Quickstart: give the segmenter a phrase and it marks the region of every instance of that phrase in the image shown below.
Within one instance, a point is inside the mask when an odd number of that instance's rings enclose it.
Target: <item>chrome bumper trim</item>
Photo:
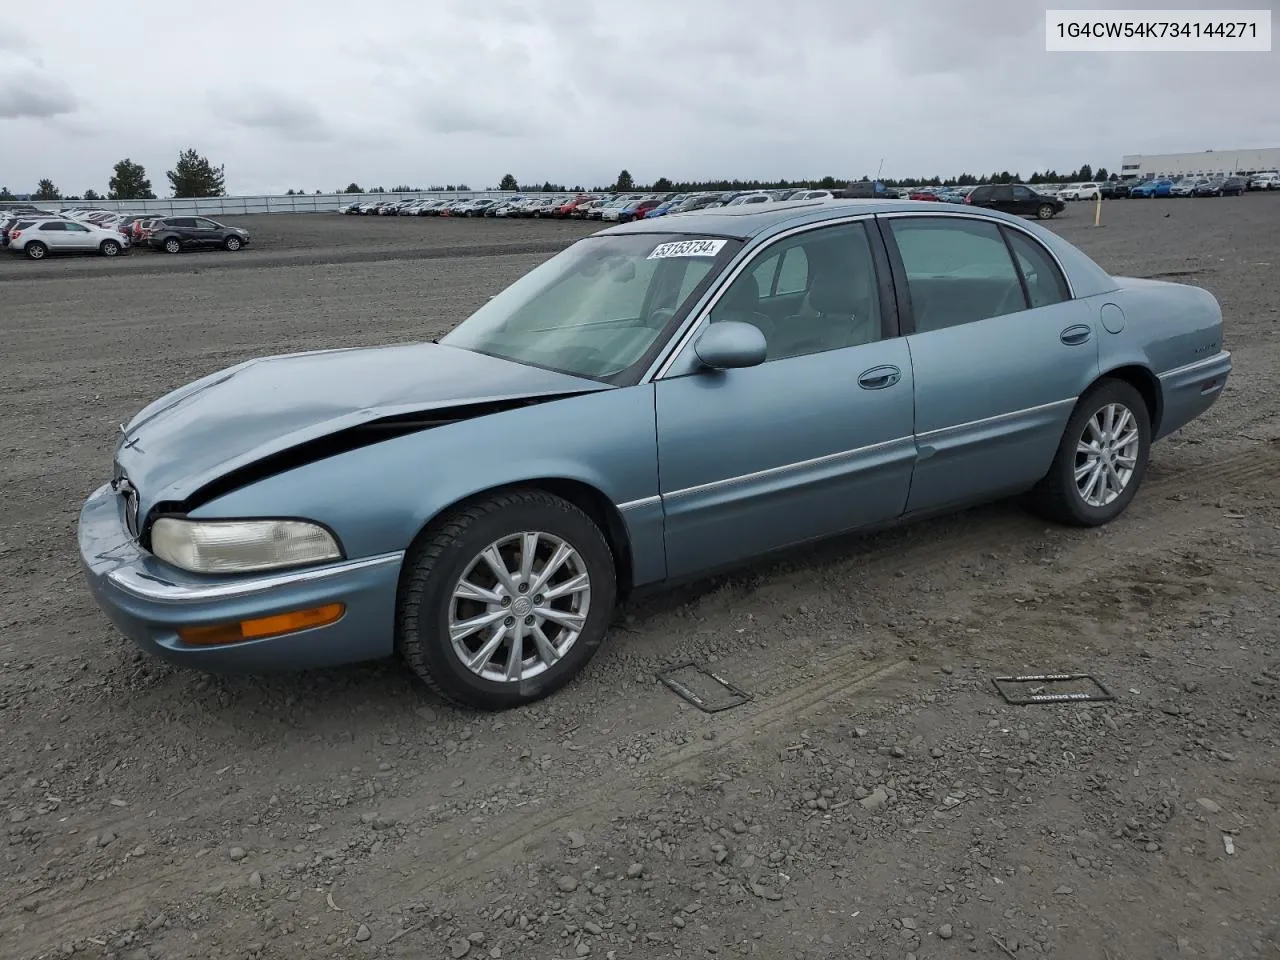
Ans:
[[[318,567],[295,569],[251,578],[196,584],[177,584],[155,578],[131,568],[120,568],[109,573],[106,578],[114,587],[136,598],[157,603],[193,604],[242,598],[286,587],[322,581],[363,570],[402,563],[404,550],[386,554]]]

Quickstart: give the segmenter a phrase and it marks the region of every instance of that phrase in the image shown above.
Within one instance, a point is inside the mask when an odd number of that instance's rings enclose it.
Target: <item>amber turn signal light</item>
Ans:
[[[345,604],[334,603],[319,607],[225,624],[179,628],[177,632],[182,642],[193,645],[214,645],[231,644],[253,639],[263,639],[331,624],[340,619],[345,614]]]

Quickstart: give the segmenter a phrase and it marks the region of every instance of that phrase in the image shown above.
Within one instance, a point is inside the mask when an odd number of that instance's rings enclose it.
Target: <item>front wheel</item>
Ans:
[[[1051,468],[1031,494],[1032,507],[1046,518],[1069,525],[1091,527],[1109,523],[1125,511],[1141,484],[1148,464],[1151,442],[1150,415],[1142,395],[1131,385],[1119,380],[1104,380],[1082,396],[1066,427]]]
[[[613,551],[598,526],[574,504],[537,489],[521,489],[499,493],[456,510],[427,529],[406,558],[397,601],[397,647],[412,670],[442,697],[460,705],[489,710],[507,709],[546,697],[567,683],[587,664],[602,642],[612,617],[617,588]]]
[[[109,239],[102,242],[99,249],[102,255],[108,257],[114,257],[120,254],[122,248],[120,243],[114,240]]]
[[[1051,219],[1054,215],[1054,208],[1048,204],[1041,204],[1037,210],[1037,218],[1041,220],[1046,220]]]
[[[228,252],[235,252],[240,250],[243,245],[241,238],[234,235],[230,235],[225,238],[223,245]]]

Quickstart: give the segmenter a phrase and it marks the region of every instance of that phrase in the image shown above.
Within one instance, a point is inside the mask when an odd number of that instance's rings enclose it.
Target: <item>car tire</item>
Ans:
[[[1067,424],[1051,467],[1046,475],[1030,493],[1030,506],[1043,517],[1067,525],[1085,527],[1101,526],[1114,520],[1127,508],[1141,486],[1148,464],[1151,445],[1150,414],[1143,396],[1132,385],[1117,379],[1104,379],[1096,384],[1080,398]],[[1091,464],[1104,464],[1111,453],[1120,466],[1120,471],[1110,471],[1112,478],[1120,478],[1121,471],[1130,470],[1117,493],[1114,479],[1110,481],[1105,497],[1091,485],[1092,471],[1077,475]],[[1106,438],[1108,415],[1113,428],[1110,440]],[[1090,454],[1081,448],[1087,445],[1098,449],[1098,454]],[[1098,479],[1105,479],[1108,471],[1100,470]]]
[[[181,242],[177,238],[171,237],[163,240],[162,248],[166,253],[173,254],[177,254],[181,252],[182,248]]]
[[[408,665],[432,690],[451,703],[482,710],[504,710],[542,699],[564,686],[586,665],[601,644],[612,619],[617,593],[614,555],[602,531],[586,513],[568,501],[537,489],[513,489],[466,504],[428,526],[407,553],[398,591],[396,617],[397,649]],[[557,580],[562,574],[586,586],[538,606],[518,585],[524,545],[536,533],[532,586],[537,590],[537,572],[546,570],[550,555],[567,549],[569,558],[552,572],[552,582],[563,589],[569,581]],[[542,638],[520,634],[520,678],[509,680],[494,675],[497,664],[506,667],[513,644],[512,629],[524,630],[526,624],[537,626]],[[576,633],[566,624],[535,614],[561,600],[584,617]],[[484,555],[498,556],[511,578],[512,587],[505,587]],[[458,624],[484,617],[489,621],[454,641]],[[462,657],[486,654],[479,666],[469,666]],[[482,640],[484,628],[494,631]]]
[[[100,244],[99,250],[102,255],[108,257],[113,257],[117,256],[121,253],[122,247],[120,243],[114,240],[107,239]]]
[[[1055,215],[1055,211],[1052,205],[1048,204],[1041,204],[1037,209],[1036,213],[1037,219],[1044,220],[1050,219]]]
[[[230,252],[237,252],[242,248],[243,242],[240,237],[233,235],[229,235],[224,239],[223,244],[224,248]]]
[[[37,241],[30,241],[23,250],[28,259],[35,260],[42,260],[48,255],[48,247],[43,242]]]

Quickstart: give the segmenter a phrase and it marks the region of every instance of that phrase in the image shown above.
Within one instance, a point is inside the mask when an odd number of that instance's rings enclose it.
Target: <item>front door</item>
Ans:
[[[769,348],[767,361],[755,367],[717,371],[698,366],[688,345],[667,375],[656,382],[658,456],[669,576],[678,577],[732,564],[774,549],[897,517],[904,511],[914,460],[912,371],[907,343],[897,334],[883,249],[869,219],[816,228],[775,242],[763,248],[725,290],[703,323],[737,320],[753,323],[763,331]]]
[[[64,225],[66,232],[64,241],[68,249],[73,249],[82,251],[95,249],[100,242],[94,234],[86,227],[68,220]]]
[[[1071,299],[1063,274],[1047,249],[1024,230],[970,217],[886,217],[887,234],[896,247],[909,294],[912,331],[907,337],[915,379],[917,461],[907,512],[929,511],[1028,489],[1047,472],[1079,394],[1096,378],[1099,368],[1096,312],[1087,302]]]
[[[1012,195],[1012,200],[1007,212],[1023,215],[1031,215],[1036,213],[1041,202],[1038,196],[1028,187],[1021,185],[1012,185],[1011,189]]]
[[[206,247],[219,244],[221,240],[221,230],[217,223],[203,218],[195,218],[194,223],[194,230],[191,235],[192,242]]]

